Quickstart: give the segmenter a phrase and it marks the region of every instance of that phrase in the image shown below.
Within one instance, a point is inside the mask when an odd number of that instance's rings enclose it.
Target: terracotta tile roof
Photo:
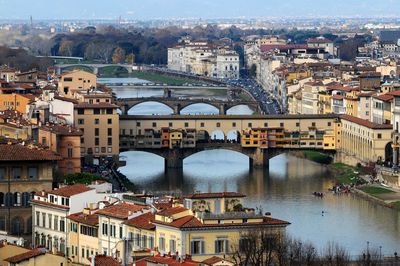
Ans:
[[[26,146],[18,144],[11,145],[5,144],[0,144],[0,161],[56,161],[64,159],[59,155],[49,150],[40,149],[34,148],[30,148]]]
[[[372,97],[379,100],[380,100],[384,102],[390,102],[392,101],[394,97],[393,95],[385,94],[380,94],[382,95],[374,96]]]
[[[84,133],[77,128],[70,126],[58,124],[46,124],[48,125],[43,125],[39,128],[42,130],[43,130],[55,133],[58,135],[69,136],[80,136]]]
[[[97,266],[120,266],[120,265],[117,260],[109,256],[101,255],[96,255],[94,261],[94,265]],[[89,261],[91,261],[91,258],[89,258]]]
[[[164,216],[169,216],[183,212],[188,210],[187,208],[181,207],[180,206],[178,207],[168,208],[163,210],[156,214],[158,214]]]
[[[46,254],[46,249],[42,248],[36,248],[20,254],[5,259],[5,261],[9,262],[13,264],[16,264],[29,259],[32,258],[42,255]]]
[[[336,95],[332,95],[332,99],[337,100],[343,100],[344,98],[345,97],[340,95],[334,94]]]
[[[386,94],[390,95],[395,96],[400,96],[400,90],[396,90],[394,91],[389,92]]]
[[[102,102],[100,103],[93,104],[85,103],[80,103],[75,105],[75,108],[119,108],[119,106],[113,104]]]
[[[370,97],[376,94],[376,92],[372,91],[370,92],[363,92],[358,94],[358,97]]]
[[[40,200],[31,200],[31,203],[37,204],[44,205],[48,206],[62,209],[67,210],[70,208],[67,206],[65,206],[57,204],[44,201]]]
[[[187,258],[187,259],[180,261],[175,258],[168,256],[163,256],[158,255],[151,257],[147,257],[136,261],[136,266],[158,265],[179,266],[195,266],[199,265],[199,262],[195,261],[192,260]]]
[[[307,49],[308,47],[307,45],[303,44],[283,44],[281,45],[261,45],[260,49],[262,53],[263,52],[268,52],[276,49],[280,50],[297,49]]]
[[[156,220],[153,223],[168,226],[184,229],[199,228],[212,228],[235,227],[251,227],[258,226],[256,227],[263,226],[286,226],[290,224],[289,222],[273,218],[268,217],[264,217],[262,222],[256,222],[240,223],[229,224],[231,223],[225,224],[203,224],[199,219],[192,215],[188,215],[181,218],[177,219],[170,223]]]
[[[79,212],[79,213],[72,214],[67,217],[67,218],[76,222],[92,226],[94,227],[98,225],[98,215],[94,213],[95,214],[84,214],[83,212]]]
[[[366,127],[373,129],[392,129],[393,127],[392,125],[388,124],[380,124],[374,123],[370,121],[366,120],[356,117],[348,115],[341,115],[340,118],[341,119],[349,121],[360,125]]]
[[[321,81],[309,81],[311,82],[306,82],[305,85],[316,86],[324,86],[323,82]]]
[[[97,214],[100,215],[110,216],[116,218],[123,219],[127,219],[131,214],[136,212],[143,211],[150,208],[148,206],[133,204],[124,203],[120,203],[118,204],[109,206],[103,209],[98,211]]]
[[[153,230],[155,229],[155,225],[152,223],[155,219],[155,214],[154,214],[150,212],[146,213],[128,220],[124,222],[124,224],[135,227],[135,228],[149,230]]]
[[[324,38],[310,38],[312,39],[308,39],[307,42],[308,43],[319,43],[321,44],[326,43],[324,44],[330,43],[334,43],[328,39]]]
[[[67,197],[69,197],[82,193],[92,190],[94,190],[94,188],[91,188],[83,184],[76,184],[67,186],[54,190],[50,191],[49,190],[48,194],[52,194]]]
[[[172,208],[172,202],[157,202],[153,203],[153,205],[156,209],[157,207],[157,210],[161,211],[168,208]]]
[[[211,198],[232,198],[241,197],[245,197],[247,196],[243,194],[238,192],[220,192],[216,193],[198,193],[190,194],[184,198],[192,199],[196,199]]]
[[[60,96],[56,95],[58,96],[54,96],[54,100],[55,99],[63,101],[71,102],[72,103],[77,104],[80,102],[74,99],[69,98]]]
[[[203,263],[201,264],[212,265],[219,262],[224,260],[225,259],[216,256],[212,256],[214,257],[211,257],[201,262]]]

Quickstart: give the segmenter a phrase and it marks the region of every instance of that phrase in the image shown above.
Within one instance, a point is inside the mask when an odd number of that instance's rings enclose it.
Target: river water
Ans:
[[[396,251],[400,254],[400,212],[381,206],[351,194],[341,195],[330,194],[327,190],[334,184],[325,167],[310,161],[285,155],[281,155],[271,159],[269,169],[255,169],[250,171],[247,157],[239,153],[223,150],[214,150],[197,153],[185,159],[183,171],[170,171],[164,174],[164,163],[162,158],[148,153],[140,152],[127,152],[121,153],[121,157],[127,161],[127,165],[119,170],[124,174],[140,189],[150,192],[155,191],[175,192],[183,195],[197,191],[205,192],[236,191],[246,194],[245,205],[249,207],[261,208],[263,212],[271,212],[271,216],[291,222],[286,231],[293,237],[300,238],[303,242],[311,241],[321,252],[329,241],[334,241],[342,245],[354,256],[359,254],[366,249],[368,240],[370,249],[382,247],[382,254],[391,255]],[[162,90],[134,90],[127,88],[114,89],[119,97],[144,97],[162,94]],[[168,113],[168,108],[156,103],[145,103],[137,109],[132,108],[130,114],[155,114]],[[212,108],[207,106],[197,106],[194,111],[190,109],[186,112],[201,113],[213,112]],[[313,191],[321,191],[327,193],[323,199],[312,196]],[[238,114],[252,111],[245,105],[234,112]],[[213,93],[207,90],[207,94]],[[161,108],[156,110],[152,108]]]

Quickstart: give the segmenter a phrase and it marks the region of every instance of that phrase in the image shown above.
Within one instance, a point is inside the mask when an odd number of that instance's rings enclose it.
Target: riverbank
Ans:
[[[392,188],[387,188],[383,187],[379,184],[374,184],[370,185],[366,185],[354,188],[351,191],[357,195],[366,199],[377,203],[381,205],[386,207],[395,209],[400,211],[400,192]]]

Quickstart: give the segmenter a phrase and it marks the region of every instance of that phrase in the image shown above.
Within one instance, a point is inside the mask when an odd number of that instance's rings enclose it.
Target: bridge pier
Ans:
[[[268,149],[266,149],[256,148],[251,156],[249,156],[250,168],[269,168],[269,158]]]
[[[166,157],[165,158],[165,168],[164,166],[166,172],[169,169],[183,169],[183,160],[184,158],[182,149],[171,149],[173,150],[169,150]]]
[[[175,106],[174,104],[173,113],[175,115],[179,115],[181,111],[181,107],[180,104],[176,104]]]
[[[225,104],[221,104],[219,107],[219,115],[226,115],[226,108]]]

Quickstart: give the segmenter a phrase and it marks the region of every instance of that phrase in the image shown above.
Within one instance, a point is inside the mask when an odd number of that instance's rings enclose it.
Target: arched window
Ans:
[[[20,217],[14,217],[12,220],[12,229],[11,231],[13,235],[19,235],[23,234],[23,219]]]
[[[14,195],[14,205],[17,206],[21,206],[21,193],[19,192],[15,192]]]
[[[5,205],[6,207],[10,207],[14,205],[14,200],[13,193],[7,192],[5,198]]]
[[[5,202],[5,194],[2,192],[0,192],[0,206],[4,206]]]
[[[70,143],[68,143],[67,148],[67,155],[68,157],[66,158],[73,158],[73,145]]]
[[[22,195],[22,206],[25,207],[29,207],[30,194],[27,192],[23,192]]]

